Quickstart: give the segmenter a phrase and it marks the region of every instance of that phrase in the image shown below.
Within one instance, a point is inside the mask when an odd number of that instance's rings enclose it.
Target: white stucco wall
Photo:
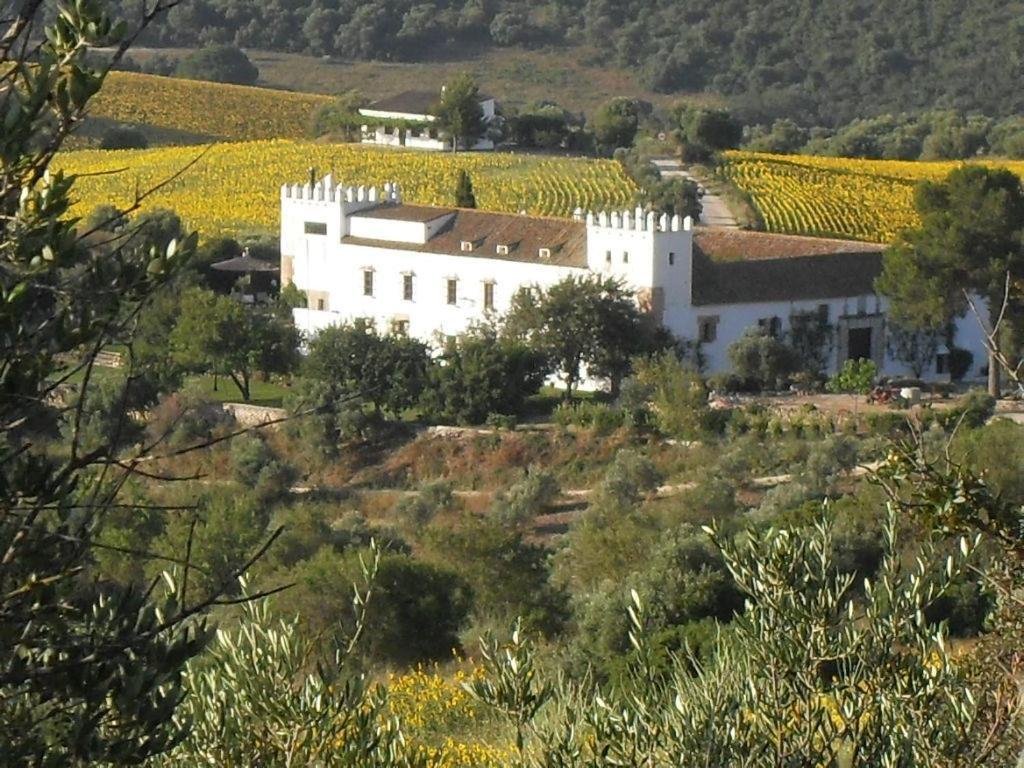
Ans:
[[[875,358],[883,375],[891,377],[911,377],[914,373],[909,365],[895,358],[887,339],[888,326],[886,318],[888,303],[884,297],[871,294],[862,296],[824,300],[809,300],[785,302],[713,305],[694,307],[682,304],[673,305],[666,309],[665,325],[681,338],[698,340],[700,318],[718,317],[716,341],[700,345],[708,373],[726,372],[730,370],[726,348],[749,328],[757,326],[759,320],[779,317],[783,336],[790,330],[790,317],[799,313],[817,312],[820,305],[827,305],[829,322],[833,327],[834,337],[830,346],[828,374],[836,372],[846,360],[844,344],[838,335],[846,324],[858,325],[875,324],[875,333],[881,332],[874,340]],[[972,314],[956,321],[955,346],[970,350],[974,356],[972,366],[965,378],[971,380],[983,378],[983,370],[987,363],[981,327]],[[934,360],[923,374],[924,380],[941,380],[949,378],[937,372]]]
[[[501,314],[508,310],[513,294],[524,285],[552,285],[571,273],[585,271],[554,265],[518,262],[469,256],[451,256],[356,245],[337,244],[328,249],[316,248],[316,244],[294,258],[294,283],[299,289],[330,292],[326,312],[311,310],[296,311],[296,322],[300,330],[313,334],[326,324],[361,318],[373,318],[380,330],[387,331],[395,320],[408,320],[410,335],[434,344],[439,337],[461,334],[474,322],[485,318],[484,301],[484,283],[493,283],[494,313]],[[448,279],[458,280],[456,305],[447,304]],[[364,272],[367,268],[373,271],[373,296],[364,296]],[[413,278],[413,300],[403,299],[404,278],[408,273]]]

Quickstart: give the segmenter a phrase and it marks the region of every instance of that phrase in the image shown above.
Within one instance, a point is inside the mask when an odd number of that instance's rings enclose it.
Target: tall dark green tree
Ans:
[[[591,122],[591,128],[598,144],[608,152],[620,147],[629,147],[633,144],[639,125],[639,113],[636,101],[628,98],[621,97],[612,99],[604,104],[598,109]]]
[[[968,293],[980,296],[990,317],[995,317],[1002,307],[1007,278],[1017,281],[1024,277],[1024,190],[1018,177],[1008,170],[969,165],[955,170],[942,182],[923,182],[915,192],[915,204],[921,219],[920,227],[905,232],[885,253],[882,272],[877,282],[878,291],[891,299],[893,319],[905,330],[926,332],[944,327],[967,310]],[[1020,327],[1021,307],[1011,291],[1011,301],[1004,323],[1008,347],[1013,347],[1013,332]],[[1000,366],[994,355],[989,356],[989,393],[997,397],[1000,389]]]
[[[467,72],[445,85],[435,112],[438,124],[451,138],[453,153],[463,146],[468,145],[483,133],[483,114],[478,86]]]
[[[471,178],[467,171],[463,169],[460,170],[455,190],[455,205],[461,208],[476,208],[476,201]]]

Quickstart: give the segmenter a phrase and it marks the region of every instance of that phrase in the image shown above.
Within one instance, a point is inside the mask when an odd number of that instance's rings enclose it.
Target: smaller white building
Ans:
[[[437,117],[433,112],[443,91],[430,91],[410,90],[378,101],[358,111],[369,120],[362,127],[362,142],[376,145],[435,151],[452,150],[452,140],[436,125]],[[494,98],[480,94],[480,101],[485,129],[494,120],[496,113],[496,103]],[[476,140],[472,146],[459,148],[475,150],[492,150],[496,144],[485,135]],[[382,121],[374,125],[373,118]]]

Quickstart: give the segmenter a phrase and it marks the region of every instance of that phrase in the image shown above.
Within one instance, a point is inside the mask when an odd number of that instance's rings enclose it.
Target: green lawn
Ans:
[[[211,374],[187,377],[182,390],[194,393],[215,402],[243,402],[240,391],[230,378],[222,376],[215,377]],[[265,382],[257,378],[250,383],[251,397],[248,404],[271,407],[282,407],[284,398],[290,389],[275,381]]]

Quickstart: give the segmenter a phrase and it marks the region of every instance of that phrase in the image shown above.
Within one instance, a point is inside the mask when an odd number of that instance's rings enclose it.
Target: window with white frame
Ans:
[[[448,305],[457,305],[457,288],[458,282],[456,278],[447,278],[446,283],[446,301]]]
[[[403,293],[403,300],[408,301],[413,301],[413,273],[407,273],[402,275],[403,279],[402,287]]]

